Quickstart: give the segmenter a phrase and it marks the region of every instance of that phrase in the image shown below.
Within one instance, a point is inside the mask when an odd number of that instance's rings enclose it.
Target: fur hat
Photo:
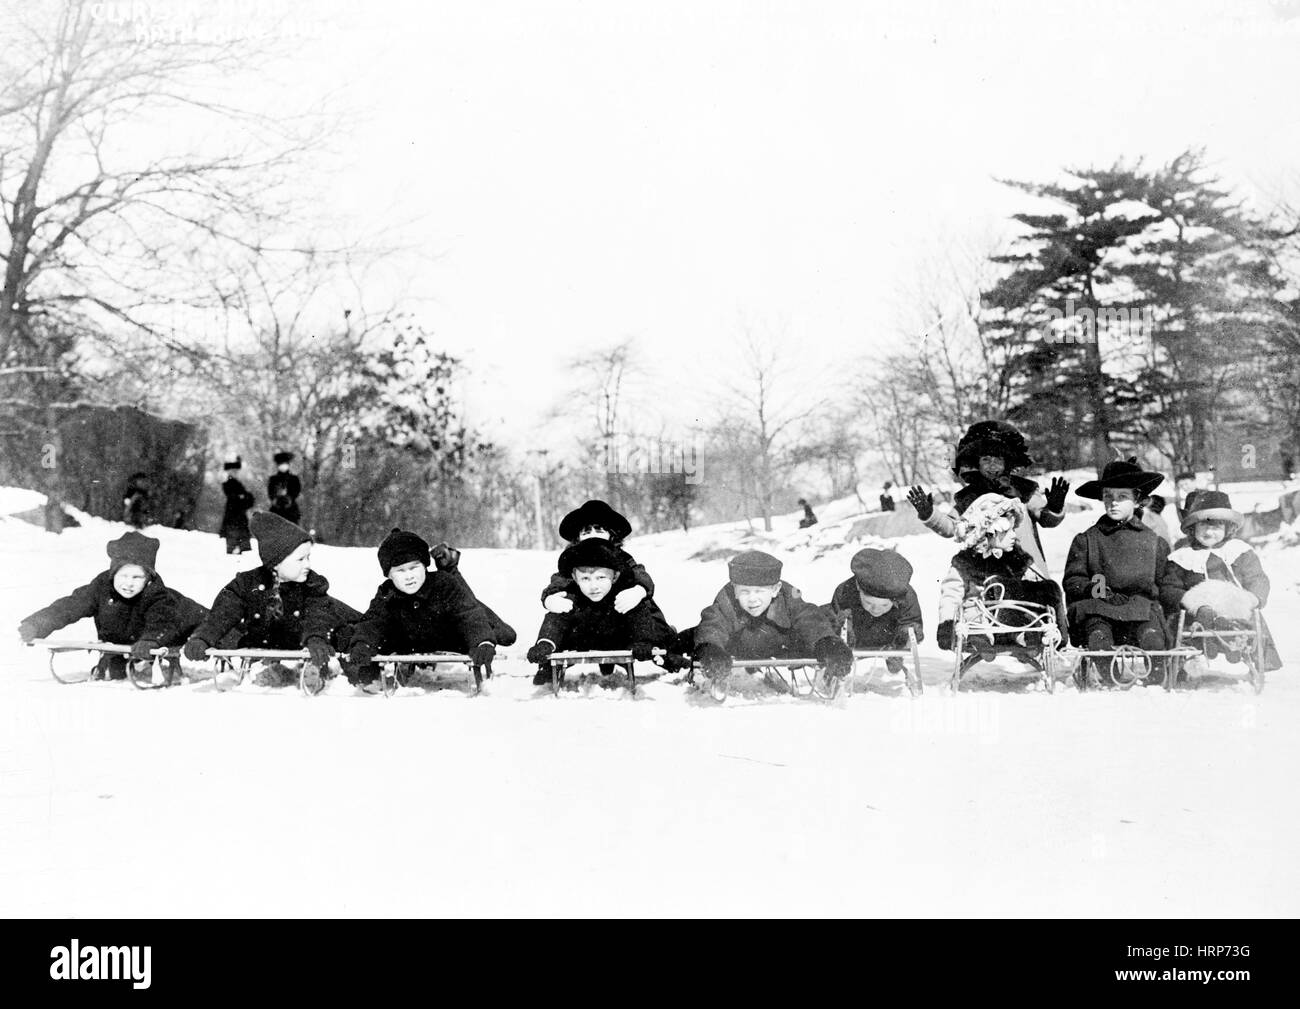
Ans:
[[[571,543],[576,541],[583,528],[590,526],[598,526],[608,531],[612,542],[620,542],[632,533],[630,521],[602,500],[589,500],[581,506],[565,515],[559,526],[558,531],[561,538]]]
[[[232,457],[228,457],[224,464],[224,470],[229,471],[242,469],[242,459],[238,454]]]
[[[394,528],[378,547],[378,558],[381,569],[385,575],[395,566],[417,561],[427,568],[431,562],[431,553],[428,543],[415,533]]]
[[[617,572],[622,565],[619,550],[604,539],[592,537],[575,544],[562,551],[558,561],[558,570],[566,577],[571,577],[574,570],[578,568],[607,568]]]
[[[1182,609],[1194,614],[1203,606],[1210,606],[1217,615],[1234,620],[1251,621],[1259,600],[1252,592],[1230,582],[1207,578],[1186,591],[1181,600]]]
[[[1001,421],[990,420],[972,424],[958,443],[953,473],[960,478],[963,472],[978,469],[980,457],[990,455],[1003,458],[1008,472],[1032,465],[1033,460],[1028,454],[1026,441],[1021,433],[1011,425]]]
[[[264,566],[272,569],[295,551],[301,544],[311,542],[310,535],[299,526],[273,513],[255,511],[250,516],[249,523],[251,534],[257,541],[259,555]]]
[[[1245,523],[1243,515],[1231,507],[1229,496],[1223,492],[1215,490],[1198,490],[1190,494],[1185,504],[1181,524],[1183,531],[1189,533],[1197,522],[1205,520],[1220,520],[1226,522],[1231,528],[1227,535],[1231,535]]]
[[[782,562],[771,555],[761,551],[747,551],[734,556],[728,564],[729,579],[734,585],[772,586],[781,580]]]
[[[909,562],[895,551],[872,548],[864,548],[856,553],[851,560],[850,567],[860,591],[864,594],[883,598],[895,599],[904,595],[908,589],[913,570]]]
[[[289,451],[279,451],[274,454],[273,460],[276,465],[290,463],[295,457],[294,453]]]
[[[976,553],[986,557],[999,557],[1015,548],[1018,543],[1018,530],[1024,516],[1024,505],[1017,499],[1003,496],[999,494],[990,493],[982,495],[969,505],[958,521],[956,531],[956,538],[963,549],[974,549]]]
[[[1098,479],[1086,482],[1079,487],[1076,492],[1079,497],[1100,501],[1104,489],[1131,489],[1135,491],[1136,498],[1140,500],[1156,490],[1164,480],[1164,474],[1146,471],[1139,466],[1135,456],[1125,460],[1113,460],[1105,464]]]
[[[143,568],[151,575],[155,572],[156,556],[161,544],[159,540],[133,531],[128,531],[120,537],[107,543],[106,549],[110,562],[110,572],[115,574],[124,565],[137,565]]]

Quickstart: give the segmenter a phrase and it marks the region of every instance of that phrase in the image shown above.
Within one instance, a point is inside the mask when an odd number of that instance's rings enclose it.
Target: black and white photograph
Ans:
[[[1300,915],[1300,790],[1300,345],[1300,0],[1098,2],[647,0],[0,0],[0,916],[12,919],[1281,919]],[[1171,930],[1122,932],[1094,965],[1105,977],[1199,982],[1196,941],[1247,942]],[[73,930],[36,970],[54,981],[107,978],[111,958]],[[1250,960],[1217,945],[1212,979],[1249,982]],[[140,986],[149,961],[115,960]]]

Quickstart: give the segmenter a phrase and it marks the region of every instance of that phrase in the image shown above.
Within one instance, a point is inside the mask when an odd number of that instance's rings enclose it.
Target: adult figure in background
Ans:
[[[124,523],[141,530],[152,521],[148,478],[145,472],[136,472],[131,475],[124,493],[123,518]]]
[[[797,501],[804,511],[804,516],[799,523],[799,528],[807,528],[818,523],[818,519],[806,500],[801,498]]]
[[[297,525],[300,521],[300,512],[297,500],[301,492],[301,483],[298,476],[289,471],[289,466],[294,458],[294,452],[280,451],[273,456],[277,470],[268,480],[268,495],[271,512]]]
[[[226,539],[227,554],[241,554],[251,549],[251,538],[247,513],[254,503],[254,498],[238,478],[238,474],[242,467],[242,461],[239,455],[225,462],[224,467],[227,477],[222,487],[226,499],[219,534]]]
[[[894,511],[896,506],[894,499],[890,492],[893,485],[891,481],[886,481],[883,487],[883,490],[880,496],[880,506],[882,511]]]

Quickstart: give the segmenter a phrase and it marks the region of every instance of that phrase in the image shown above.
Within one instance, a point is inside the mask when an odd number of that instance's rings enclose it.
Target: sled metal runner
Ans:
[[[1098,650],[1090,649],[1070,649],[1069,656],[1074,662],[1073,679],[1078,690],[1096,689],[1108,682],[1119,689],[1127,690],[1140,683],[1145,684],[1158,669],[1153,660],[1166,660],[1159,665],[1163,675],[1163,687],[1169,691],[1182,668],[1182,663],[1200,653],[1197,649],[1189,647],[1146,650],[1130,645],[1120,645],[1113,649]],[[1105,660],[1105,678],[1098,660]],[[1089,683],[1089,671],[1094,672],[1095,683]]]
[[[550,665],[552,675],[550,683],[552,695],[558,697],[564,686],[567,670],[573,666],[593,664],[600,665],[620,666],[626,671],[629,692],[635,697],[638,686],[635,663],[630,650],[606,650],[578,651],[554,651],[545,659]],[[662,667],[667,653],[664,649],[654,648],[651,661]]]
[[[406,686],[420,666],[434,666],[438,664],[464,664],[468,673],[467,683],[470,696],[479,696],[482,688],[482,674],[468,655],[461,653],[428,652],[422,653],[376,655],[373,661],[380,664],[380,686],[385,697],[392,697],[400,687]]]
[[[998,582],[985,586],[980,595],[964,602],[953,629],[954,664],[949,690],[956,694],[961,688],[962,677],[974,666],[990,657],[1007,655],[1028,664],[1039,673],[1039,681],[1047,692],[1053,692],[1061,674],[1062,659],[1057,650],[1062,640],[1055,609],[1044,604],[1004,598],[1005,587]],[[974,638],[989,638],[990,647],[982,650],[975,645]],[[1020,637],[1024,643],[1015,642],[1014,637]]]
[[[150,661],[126,659],[125,664],[126,677],[136,689],[149,690],[173,686],[180,679],[179,648],[160,648],[152,650]],[[103,678],[97,660],[86,675],[73,677],[57,668],[56,656],[66,652],[80,651],[111,655],[131,656],[133,646],[106,642],[46,640],[31,642],[47,648],[49,656],[49,669],[54,679],[62,684],[74,684]]]
[[[732,658],[730,670],[755,670],[761,672],[765,683],[776,691],[801,698],[831,701],[841,696],[850,696],[853,691],[853,670],[843,677],[830,676],[816,658],[768,658],[754,659]],[[704,675],[708,689],[714,700],[721,702],[729,696],[729,676],[715,679]],[[702,672],[698,667],[693,671]]]
[[[904,661],[904,675],[907,688],[912,697],[920,696],[923,692],[923,685],[921,679],[919,649],[914,628],[908,626],[907,631],[909,648],[905,650],[897,649],[854,649],[854,668],[849,676],[857,677],[859,659],[876,659],[887,660],[891,658],[897,658]]]
[[[1208,646],[1212,643],[1217,644],[1220,651],[1234,653],[1245,663],[1248,681],[1257,695],[1263,691],[1265,683],[1264,663],[1265,659],[1265,636],[1262,616],[1257,609],[1252,616],[1252,627],[1224,630],[1207,629],[1194,620],[1188,625],[1186,611],[1180,611],[1176,635],[1176,648],[1190,651],[1193,656],[1202,656],[1209,663]],[[1168,691],[1174,689],[1182,677],[1166,677],[1165,687]]]
[[[216,659],[214,685],[218,692],[226,692],[240,685],[254,663],[270,661],[283,662],[298,662],[297,681],[300,691],[309,696],[319,693],[324,687],[323,670],[318,670],[320,677],[316,690],[311,689],[306,682],[306,665],[310,659],[310,654],[305,650],[261,649],[213,649],[208,652],[209,657]],[[235,678],[232,683],[227,674],[234,674]]]

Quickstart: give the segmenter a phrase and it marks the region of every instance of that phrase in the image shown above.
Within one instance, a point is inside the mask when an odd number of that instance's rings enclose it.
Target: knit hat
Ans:
[[[301,544],[311,542],[309,534],[299,526],[273,513],[255,511],[250,516],[249,523],[251,534],[257,541],[259,555],[265,567],[273,568],[296,550]]]
[[[1225,492],[1207,489],[1197,491],[1188,498],[1181,521],[1182,530],[1189,533],[1197,522],[1205,520],[1220,520],[1232,527],[1229,536],[1244,524],[1244,515],[1232,508],[1229,497]]]
[[[1086,482],[1079,487],[1076,492],[1079,497],[1096,500],[1101,500],[1103,489],[1132,489],[1139,500],[1156,490],[1164,480],[1163,474],[1145,471],[1139,466],[1135,456],[1125,460],[1116,460],[1106,463],[1098,479]]]
[[[588,526],[599,526],[610,532],[610,539],[615,542],[620,542],[631,534],[631,525],[627,518],[616,511],[606,502],[598,500],[589,500],[577,509],[568,513],[561,522],[558,530],[561,538],[569,542],[576,541],[582,529]]]
[[[736,585],[772,586],[781,580],[782,562],[771,555],[761,551],[747,551],[733,557],[728,566],[730,581]]]
[[[295,457],[294,452],[285,451],[275,452],[273,459],[274,463],[278,465],[290,463]]]
[[[895,551],[872,548],[866,548],[857,552],[851,560],[850,566],[860,591],[867,595],[891,599],[902,597],[908,589],[913,570],[909,562]]]
[[[1033,460],[1028,454],[1026,441],[1021,433],[1011,425],[1000,421],[990,420],[972,424],[958,443],[953,471],[959,478],[965,470],[978,470],[980,456],[997,456],[1004,459],[1007,472],[1032,465]]]
[[[619,550],[608,542],[599,538],[589,538],[567,548],[561,553],[558,562],[558,570],[566,577],[571,577],[574,569],[586,567],[608,568],[617,571],[622,565]]]
[[[157,553],[160,547],[160,540],[133,531],[129,531],[117,539],[107,543],[106,549],[110,562],[110,572],[115,574],[122,566],[131,564],[140,566],[150,574],[154,573]]]
[[[229,471],[242,469],[242,459],[238,454],[232,457],[228,457],[224,464],[224,470]]]
[[[417,561],[427,568],[431,562],[431,556],[429,544],[416,534],[394,527],[378,548],[378,557],[381,568],[385,575],[395,566]]]
[[[970,504],[957,522],[956,538],[963,549],[973,549],[983,557],[999,557],[1017,547],[1018,529],[1025,515],[1024,507],[1019,500],[992,493],[982,495]]]

